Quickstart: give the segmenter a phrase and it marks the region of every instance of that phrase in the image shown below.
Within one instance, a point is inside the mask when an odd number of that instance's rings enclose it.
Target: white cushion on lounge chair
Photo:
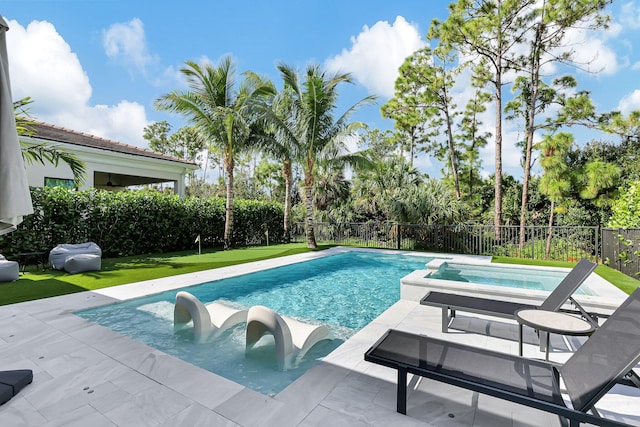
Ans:
[[[247,317],[247,310],[241,310],[230,307],[218,302],[214,302],[204,305],[198,298],[186,291],[177,292],[174,310],[174,329],[181,329],[193,319],[194,334],[197,341],[204,341],[214,337],[226,330],[238,324],[246,321]]]
[[[285,370],[294,367],[297,361],[304,357],[307,351],[318,342],[325,339],[331,339],[330,331],[323,325],[316,325],[304,323],[278,314],[269,308],[262,306],[254,306],[249,309],[247,318],[246,337],[246,350],[251,349],[265,333],[271,333],[274,337],[279,368]]]

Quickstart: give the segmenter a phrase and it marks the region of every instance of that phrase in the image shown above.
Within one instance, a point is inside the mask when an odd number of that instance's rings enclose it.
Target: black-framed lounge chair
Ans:
[[[623,303],[583,345],[561,366],[539,360],[534,360],[396,330],[390,330],[364,354],[366,361],[397,369],[398,373],[397,396],[397,411],[406,415],[406,383],[408,373],[417,375],[556,414],[570,421],[571,426],[584,422],[604,426],[623,426],[628,424],[611,419],[600,418],[594,406],[615,384],[620,383],[640,387],[640,379],[631,369],[640,362],[640,289],[636,289]],[[561,394],[561,379],[571,404],[566,404]]]
[[[455,318],[456,311],[462,311],[482,314],[505,318],[515,318],[515,311],[522,309],[540,309],[550,311],[558,311],[569,300],[586,320],[597,326],[597,321],[580,306],[574,299],[572,295],[593,271],[598,265],[585,259],[581,259],[576,265],[539,306],[535,305],[450,293],[434,291],[428,293],[419,301],[423,305],[434,306],[442,308],[442,332],[447,333],[451,321]]]

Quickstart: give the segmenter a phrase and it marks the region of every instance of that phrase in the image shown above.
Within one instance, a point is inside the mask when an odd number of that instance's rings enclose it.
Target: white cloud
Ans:
[[[362,31],[355,37],[350,38],[352,45],[349,50],[345,49],[338,55],[327,60],[326,65],[328,69],[352,73],[355,79],[372,93],[389,98],[394,95],[394,84],[398,74],[398,70],[407,56],[426,45],[416,27],[408,23],[402,16],[398,16],[392,26],[386,21],[379,21],[371,27],[364,26]]]
[[[623,97],[619,103],[617,108],[622,114],[627,114],[635,110],[640,110],[640,89],[637,89]]]
[[[124,143],[140,146],[146,146],[146,142],[142,137],[143,129],[148,123],[144,106],[136,103],[123,100],[116,105],[91,105],[92,88],[89,79],[78,58],[69,45],[58,33],[51,23],[44,21],[33,21],[25,28],[15,21],[9,21],[10,29],[7,33],[8,53],[14,100],[30,96],[34,102],[31,106],[30,113],[35,119],[49,123],[111,139]]]
[[[640,7],[633,2],[629,2],[622,5],[621,9],[620,22],[626,27],[630,29],[640,29]]]
[[[596,31],[584,29],[570,29],[566,34],[565,40],[568,46],[573,47],[573,59],[578,66],[590,72],[606,75],[611,75],[616,73],[622,66],[618,60],[616,53],[612,47],[607,43],[609,39],[617,37],[621,30],[621,26],[613,23],[608,30],[602,31]]]
[[[130,21],[125,23],[116,23],[112,25],[106,30],[103,31],[103,46],[108,57],[120,61],[128,66],[130,65],[143,75],[147,75],[146,70],[147,66],[158,63],[158,59],[150,54],[148,50],[143,22],[139,18],[135,18]]]

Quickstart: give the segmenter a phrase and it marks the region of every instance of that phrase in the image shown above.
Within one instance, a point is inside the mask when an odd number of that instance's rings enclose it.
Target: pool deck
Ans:
[[[517,324],[475,315],[457,315],[460,329],[446,334],[440,332],[440,309],[418,305],[417,301],[403,298],[325,358],[322,363],[309,371],[275,397],[268,397],[74,315],[76,311],[166,290],[326,255],[323,251],[220,269],[0,307],[0,370],[33,369],[34,381],[0,409],[1,426],[324,426],[558,426],[560,421],[551,414],[428,380],[412,381],[408,399],[408,416],[395,412],[396,374],[394,370],[364,362],[363,353],[390,327],[513,354],[518,353]],[[640,391],[616,386],[597,407],[604,416],[640,426]],[[573,341],[554,336],[551,360],[561,362],[568,359]],[[525,356],[543,358],[536,340],[525,338]],[[586,284],[600,288],[602,280],[593,274]],[[612,291],[608,299],[625,298]]]

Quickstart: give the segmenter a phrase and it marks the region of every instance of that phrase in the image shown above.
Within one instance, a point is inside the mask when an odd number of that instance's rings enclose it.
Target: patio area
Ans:
[[[256,271],[269,266],[317,257],[317,252],[168,278],[0,307],[0,370],[33,369],[34,381],[0,409],[2,426],[298,426],[560,426],[557,416],[429,380],[411,380],[406,416],[396,413],[396,371],[363,361],[363,354],[389,327],[514,354],[518,353],[517,323],[499,319],[460,314],[455,320],[461,328],[444,335],[440,330],[441,313],[437,308],[422,306],[415,300],[402,299],[325,358],[323,363],[313,368],[275,397],[268,397],[76,316],[75,311],[204,281]],[[602,415],[640,427],[640,391],[616,386],[597,406]],[[551,360],[561,362],[569,357],[571,345],[582,339],[553,336]],[[527,357],[543,358],[535,337],[526,336],[524,352]],[[603,280],[598,277],[590,277],[587,282],[590,287],[603,285],[588,282]]]

